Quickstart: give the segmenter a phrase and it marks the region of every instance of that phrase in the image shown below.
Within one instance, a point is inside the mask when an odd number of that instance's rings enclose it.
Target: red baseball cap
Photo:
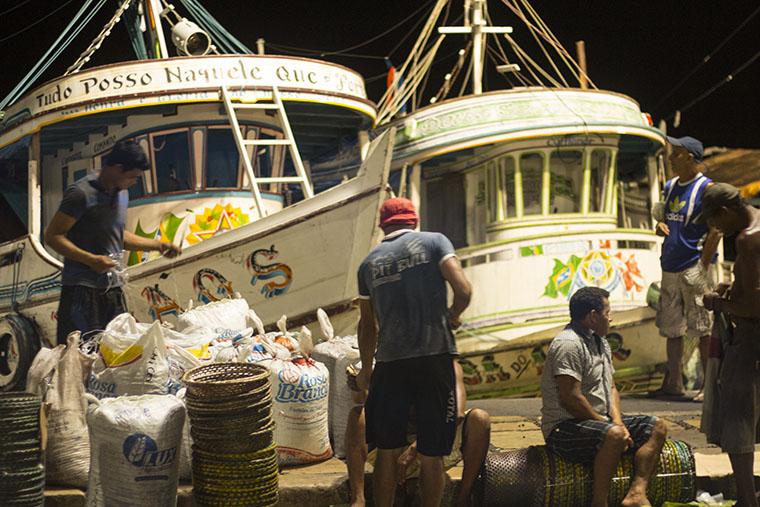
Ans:
[[[392,198],[385,201],[382,205],[380,211],[380,227],[383,228],[393,225],[403,225],[416,226],[419,219],[414,205],[409,199],[401,198]]]

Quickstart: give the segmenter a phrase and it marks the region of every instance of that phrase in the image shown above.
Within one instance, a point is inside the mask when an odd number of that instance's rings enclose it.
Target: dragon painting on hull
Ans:
[[[163,317],[170,315],[176,316],[184,310],[169,296],[161,290],[157,284],[154,285],[146,287],[142,290],[142,294],[148,302],[150,307],[149,312],[153,319],[163,322]]]
[[[234,294],[231,283],[221,274],[213,269],[203,268],[196,273],[193,279],[193,287],[199,302],[208,303],[227,298],[233,298]]]
[[[248,258],[246,264],[247,268],[252,274],[251,285],[255,286],[258,280],[264,282],[270,280],[263,284],[260,292],[268,299],[285,294],[293,282],[293,274],[292,269],[288,265],[281,263],[262,264],[262,262],[271,261],[277,257],[279,253],[273,244],[269,249],[259,249],[254,251]]]

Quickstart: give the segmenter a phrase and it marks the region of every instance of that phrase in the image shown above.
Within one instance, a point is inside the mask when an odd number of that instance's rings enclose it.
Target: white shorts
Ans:
[[[715,270],[712,265],[708,271],[706,283],[692,283],[694,270],[700,269],[696,266],[677,273],[663,272],[662,276],[660,297],[657,312],[656,323],[661,335],[667,338],[675,338],[687,335],[694,337],[709,336],[712,326],[712,313],[704,308],[702,297],[714,287]]]

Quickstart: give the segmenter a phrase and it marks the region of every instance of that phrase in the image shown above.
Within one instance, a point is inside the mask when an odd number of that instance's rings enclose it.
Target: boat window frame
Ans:
[[[186,125],[188,126],[174,127],[166,130],[154,131],[147,133],[149,152],[151,167],[150,169],[154,192],[152,195],[176,195],[196,192],[195,171],[195,160],[194,145],[192,137],[192,125]],[[158,184],[157,170],[154,147],[154,137],[159,136],[163,136],[183,131],[186,133],[188,148],[188,160],[190,165],[188,173],[192,179],[188,188],[174,191],[160,192]]]
[[[220,187],[208,186],[208,151],[209,131],[214,130],[228,130],[233,136],[232,126],[222,124],[218,125],[207,125],[203,127],[203,138],[201,160],[202,165],[201,170],[201,182],[200,191],[236,191],[247,190],[242,187],[243,181],[242,173],[245,173],[244,163],[236,146],[235,148],[238,158],[236,181],[236,186],[230,187]],[[241,124],[240,126],[243,138],[247,140],[258,138],[258,127]],[[256,132],[253,138],[248,137],[250,132]]]
[[[487,227],[513,226],[517,223],[527,220],[539,222],[581,216],[587,216],[611,218],[615,217],[617,162],[618,148],[606,145],[594,145],[592,146],[573,146],[565,149],[582,152],[582,178],[580,211],[554,214],[550,213],[551,191],[551,154],[557,149],[553,148],[527,148],[503,153],[481,164],[477,169],[484,168],[488,171],[486,179],[487,189],[488,220]],[[521,163],[523,156],[537,153],[542,159],[541,213],[525,214],[523,184],[523,167]],[[610,153],[603,207],[602,211],[591,211],[590,201],[591,195],[591,165],[592,155],[596,150]],[[510,157],[514,166],[514,196],[515,212],[512,217],[506,216],[502,195],[506,190],[506,172],[503,166],[503,161]],[[495,191],[491,187],[492,183],[497,185]],[[495,162],[497,166],[491,166]]]

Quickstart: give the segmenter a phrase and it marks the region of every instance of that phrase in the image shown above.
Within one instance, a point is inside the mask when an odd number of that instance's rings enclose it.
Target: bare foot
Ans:
[[[647,498],[644,493],[641,493],[629,491],[628,493],[621,503],[621,507],[651,507],[651,504]]]

